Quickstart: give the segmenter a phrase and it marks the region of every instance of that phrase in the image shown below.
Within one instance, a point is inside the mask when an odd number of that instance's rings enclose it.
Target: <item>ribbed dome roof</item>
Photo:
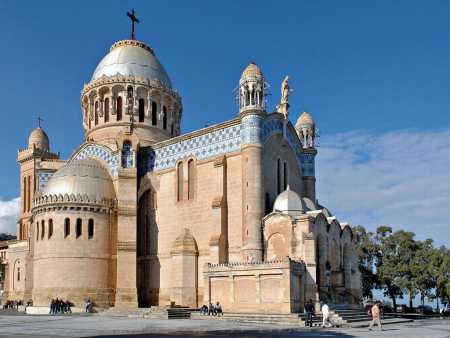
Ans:
[[[273,211],[288,214],[294,216],[305,213],[308,211],[316,210],[317,208],[314,202],[310,199],[306,197],[301,197],[294,191],[290,190],[288,185],[287,189],[278,195],[274,203]]]
[[[85,159],[73,161],[60,168],[51,178],[44,189],[42,196],[59,195],[76,195],[84,196],[86,195],[90,198],[100,200],[104,198],[107,199],[115,199],[115,192],[113,184],[109,174],[105,168],[98,161],[91,158],[85,158]]]
[[[152,49],[144,43],[136,40],[122,40],[117,42],[111,47],[110,51],[100,62],[94,72],[91,80],[97,80],[104,76],[113,76],[118,74],[126,76],[133,76],[149,80],[159,80],[165,87],[172,88],[171,82],[167,73],[164,68],[156,57]]]
[[[297,129],[301,127],[302,125],[313,126],[314,126],[314,121],[310,113],[306,112],[303,112],[298,119],[295,126],[296,126]]]
[[[46,151],[50,151],[49,143],[49,139],[47,135],[44,130],[43,130],[40,126],[32,131],[29,137],[28,144],[28,148],[33,148],[33,145],[38,149]]]
[[[263,75],[259,67],[253,62],[251,62],[244,70],[241,76],[241,81],[242,79],[251,78],[262,78],[263,76]]]

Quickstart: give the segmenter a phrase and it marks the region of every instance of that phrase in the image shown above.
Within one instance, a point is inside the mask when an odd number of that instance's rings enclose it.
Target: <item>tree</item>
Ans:
[[[377,249],[372,239],[373,234],[371,232],[367,232],[363,226],[360,225],[353,228],[353,232],[355,237],[356,245],[356,251],[358,255],[359,261],[359,269],[361,273],[362,283],[362,293],[363,297],[368,298],[373,298],[372,290],[377,284],[377,275],[374,268],[375,266],[375,262],[374,258],[377,251]]]
[[[379,283],[378,288],[383,290],[385,296],[391,298],[394,309],[396,308],[396,298],[404,296],[402,290],[398,283],[398,257],[396,254],[396,249],[395,242],[391,240],[392,232],[392,228],[387,226],[381,226],[377,228],[374,239],[378,248],[376,260],[376,266]]]
[[[417,289],[420,292],[421,304],[424,305],[425,297],[429,298],[433,297],[432,289],[436,287],[436,280],[432,275],[435,268],[434,264],[437,263],[437,256],[431,238],[424,241],[418,242],[418,248],[415,253],[411,268],[412,273],[414,276]]]

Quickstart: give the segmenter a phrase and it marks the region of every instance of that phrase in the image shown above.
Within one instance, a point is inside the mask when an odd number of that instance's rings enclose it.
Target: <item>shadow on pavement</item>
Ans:
[[[298,330],[288,329],[290,330],[244,331],[223,331],[201,332],[184,332],[165,334],[128,334],[91,336],[87,338],[106,338],[110,337],[131,338],[154,338],[158,337],[165,338],[193,337],[200,338],[229,338],[233,337],[242,338],[264,338],[275,337],[280,338],[287,337],[323,337],[332,338],[336,337],[347,338],[356,337],[346,333],[333,330],[321,329],[307,329],[303,328]]]

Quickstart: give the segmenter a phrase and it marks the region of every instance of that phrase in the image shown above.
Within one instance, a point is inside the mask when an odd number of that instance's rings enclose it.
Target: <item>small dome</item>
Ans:
[[[148,80],[157,80],[166,87],[172,88],[171,82],[166,71],[156,57],[152,49],[144,43],[136,40],[122,40],[117,42],[111,47],[110,51],[101,61],[96,68],[91,80],[97,80],[104,76],[113,76],[119,74],[125,76],[133,76]]]
[[[32,131],[29,137],[28,144],[28,148],[33,148],[33,146],[38,149],[46,151],[50,151],[49,143],[49,139],[47,135],[43,129],[39,127]]]
[[[186,228],[184,228],[182,234],[177,237],[174,242],[172,246],[171,254],[187,253],[194,254],[198,254],[198,247],[194,237],[193,236],[190,230]]]
[[[259,67],[253,62],[251,62],[244,70],[241,76],[241,80],[251,78],[255,78],[262,79],[263,77],[263,75]]]
[[[289,189],[288,185],[287,189],[278,195],[274,203],[273,212],[279,212],[291,215],[295,215],[302,214],[306,211],[306,206],[304,202],[296,192]]]
[[[298,119],[295,126],[297,128],[295,129],[299,129],[303,126],[314,126],[314,121],[310,113],[306,112],[303,112]]]
[[[310,199],[306,197],[304,197],[302,198],[303,206],[304,206],[306,211],[312,211],[317,210],[317,208],[314,202]]]
[[[104,198],[107,199],[115,199],[115,192],[113,184],[109,174],[105,168],[98,161],[91,158],[84,158],[86,159],[72,161],[56,171],[47,184],[42,194],[43,196],[48,195],[79,195],[83,196],[86,195],[90,198],[100,200]]]

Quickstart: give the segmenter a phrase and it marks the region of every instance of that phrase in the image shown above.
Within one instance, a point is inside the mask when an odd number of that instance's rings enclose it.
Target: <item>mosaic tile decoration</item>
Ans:
[[[97,158],[103,161],[107,165],[110,172],[112,176],[117,176],[118,172],[119,160],[119,155],[113,152],[108,148],[104,146],[96,144],[86,144],[73,156],[71,160],[80,160],[89,157]]]
[[[39,191],[43,191],[49,180],[52,176],[53,176],[54,172],[39,170],[38,172],[37,170],[38,182],[38,189]]]
[[[141,177],[148,171],[157,171],[174,167],[180,159],[192,156],[200,160],[209,158],[239,150],[242,144],[263,143],[268,138],[274,134],[283,134],[283,121],[279,119],[265,119],[256,115],[250,115],[243,118],[241,124],[215,130],[209,133],[185,140],[154,150],[150,148],[141,148],[139,155],[138,175]],[[298,163],[302,168],[304,175],[314,175],[314,156],[303,154],[301,144],[296,135],[295,131],[292,127],[286,126],[286,137],[287,141],[294,151],[296,155]]]
[[[178,160],[189,156],[193,156],[200,160],[235,151],[240,149],[241,141],[241,125],[235,125],[226,128],[215,130],[207,134],[198,136],[190,139],[181,141],[155,150],[148,150],[144,158],[141,157],[141,167],[138,172],[156,171],[174,167]]]
[[[314,157],[316,156],[309,154],[302,154],[301,157],[302,172],[303,176],[315,176],[315,161]]]
[[[255,115],[250,115],[242,118],[241,127],[241,138],[242,144],[263,144],[263,126],[264,120],[262,117]]]

